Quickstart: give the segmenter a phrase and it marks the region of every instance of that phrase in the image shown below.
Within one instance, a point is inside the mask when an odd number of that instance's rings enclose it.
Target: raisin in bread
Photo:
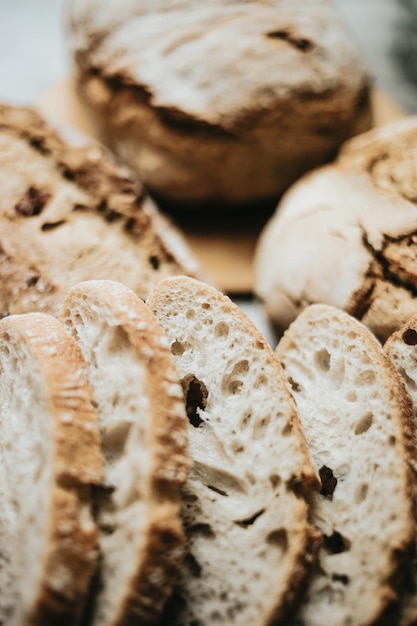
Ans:
[[[417,456],[410,398],[398,374],[379,343],[366,327],[348,314],[333,307],[317,304],[306,308],[291,325],[279,342],[276,353],[296,402],[299,415],[322,486],[320,493],[315,495],[312,504],[312,521],[323,534],[319,563],[295,624],[306,626],[322,626],[327,623],[333,626],[384,624],[396,624],[394,615],[398,608],[398,587],[403,574],[403,562],[410,562],[414,541],[415,489],[414,460]]]
[[[264,338],[239,308],[227,297],[208,285],[186,277],[160,280],[147,301],[167,336],[185,393],[189,426],[190,452],[193,464],[188,480],[183,489],[183,516],[188,542],[188,554],[176,591],[166,609],[162,624],[217,624],[247,626],[285,623],[304,586],[317,546],[317,535],[309,525],[306,497],[317,487],[317,477],[312,467],[295,409],[277,361]]]
[[[87,618],[92,626],[121,626],[135,623],[154,624],[179,571],[184,551],[184,539],[180,513],[179,487],[186,479],[189,463],[187,453],[187,424],[182,392],[167,341],[149,308],[127,287],[114,281],[88,281],[75,286],[66,294],[60,319],[78,341],[87,363],[98,412],[104,462],[104,483],[95,503],[100,531],[101,564],[97,576],[95,594],[92,599]]]
[[[63,297],[70,286],[82,280],[97,279],[122,280],[143,299],[160,277],[176,274],[195,274],[198,269],[178,231],[168,224],[146,195],[142,186],[125,167],[118,166],[99,144],[75,145],[56,133],[35,111],[25,108],[0,105],[0,186],[2,190],[0,202],[0,316],[37,310],[57,314]]]
[[[76,343],[55,318],[41,313],[6,317],[0,323],[0,434],[1,446],[0,479],[1,486],[0,541],[0,623],[9,626],[29,626],[44,624],[50,626],[72,626],[78,623],[97,560],[97,528],[91,513],[91,487],[102,482],[102,471],[96,412],[92,405],[92,396],[82,355]]]

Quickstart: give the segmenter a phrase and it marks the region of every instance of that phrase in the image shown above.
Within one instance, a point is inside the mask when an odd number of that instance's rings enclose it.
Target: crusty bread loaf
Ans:
[[[415,298],[417,293],[416,200],[417,179],[415,161],[417,142],[417,116],[411,116],[360,135],[346,143],[334,164],[321,168],[299,180],[286,194],[260,236],[255,254],[255,274],[256,292],[263,301],[268,315],[278,328],[283,329],[309,304],[322,302],[342,308],[362,321],[383,341],[406,322],[415,311]]]
[[[0,316],[36,310],[57,314],[63,296],[70,286],[83,279],[120,279],[143,298],[160,277],[174,274],[195,273],[198,269],[177,231],[166,224],[144,192],[142,185],[123,167],[116,164],[99,144],[70,145],[31,109],[0,105],[0,186],[2,191],[0,201]]]
[[[329,0],[270,0],[266,2],[231,0],[164,0],[159,2],[122,0],[116,4],[103,0],[72,0],[70,14],[70,31],[81,93],[101,127],[103,139],[136,170],[147,188],[161,201],[200,208],[204,205],[274,202],[286,187],[307,170],[332,158],[343,140],[370,127],[369,78],[354,41]]]
[[[385,343],[384,348],[393,362],[404,382],[413,404],[414,424],[415,429],[417,430],[417,352],[416,348],[417,344],[417,316],[415,313],[405,325],[399,330],[393,333]],[[409,579],[404,589],[401,608],[401,618],[398,626],[411,626],[417,623],[417,563],[414,563],[414,567],[410,571]],[[417,531],[416,533],[416,544],[417,542]]]
[[[74,341],[55,318],[39,313],[11,316],[0,322],[0,433],[1,449],[0,472],[1,495],[0,520],[0,623],[9,626],[73,626],[78,623],[97,560],[97,529],[91,514],[91,486],[101,483],[102,473],[96,411],[92,406],[92,397],[81,352]]]
[[[179,487],[186,479],[189,463],[187,453],[187,423],[182,392],[168,344],[150,309],[128,288],[114,281],[88,281],[75,286],[67,293],[60,318],[77,340],[87,362],[99,418],[105,474],[103,488],[96,501],[97,517],[100,530],[101,563],[97,578],[96,593],[90,608],[91,626],[118,626],[134,624],[154,624],[177,575],[184,551],[184,537],[179,513],[181,505]]]
[[[304,310],[285,332],[278,345],[276,353],[296,402],[299,417],[317,470],[322,480],[322,488],[312,502],[311,520],[323,534],[319,563],[296,623],[305,626],[347,626],[364,626],[372,624],[396,624],[395,613],[398,609],[398,589],[401,585],[404,564],[410,563],[414,545],[416,444],[411,402],[399,375],[376,338],[357,320],[334,307],[323,305],[312,305]]]
[[[317,536],[307,522],[307,497],[317,486],[317,477],[313,470],[294,407],[273,352],[259,332],[239,308],[224,295],[197,280],[179,277],[160,281],[147,301],[167,336],[184,390],[189,424],[190,452],[193,464],[188,481],[183,489],[183,518],[188,539],[188,555],[174,596],[165,613],[163,624],[180,624],[184,626],[216,624],[247,626],[287,623],[288,616],[302,590],[317,547]]]

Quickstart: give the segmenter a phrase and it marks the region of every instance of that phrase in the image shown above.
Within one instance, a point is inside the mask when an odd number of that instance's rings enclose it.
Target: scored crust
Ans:
[[[331,3],[326,0],[288,2],[277,0],[266,3],[217,0],[209,3],[187,0],[153,3],[133,3],[126,0],[111,8],[102,0],[71,3],[69,20],[71,43],[79,76],[80,92],[99,122],[104,140],[136,170],[148,188],[161,200],[200,206],[209,203],[244,203],[275,200],[282,191],[305,171],[332,158],[342,141],[370,127],[369,78],[351,37]]]
[[[319,555],[319,564],[295,623],[305,626],[320,626],[327,620],[334,626],[348,624],[397,624],[399,598],[414,551],[414,535],[416,512],[416,439],[410,399],[398,374],[377,340],[361,323],[337,308],[324,305],[312,305],[304,310],[285,332],[277,347],[276,353],[296,402],[300,419],[317,470],[322,480],[322,488],[312,501],[311,520],[323,534],[323,542]]]
[[[6,623],[71,625],[78,621],[85,602],[90,581],[97,563],[97,529],[91,514],[91,487],[102,481],[102,469],[96,413],[92,405],[92,397],[81,352],[74,341],[55,318],[39,313],[11,316],[0,322],[0,350],[2,401],[2,442],[5,447],[8,438],[19,426],[14,411],[28,428],[12,445],[10,451],[2,457],[3,464],[12,453],[14,443],[18,445],[6,484],[16,474],[21,478],[12,488],[14,493],[13,502],[20,503],[23,484],[27,484],[33,494],[41,483],[42,491],[31,515],[45,521],[40,524],[29,521],[26,530],[21,527],[29,513],[24,512],[34,495],[24,494],[28,500],[18,504],[2,503],[3,513],[7,506],[18,506],[13,533],[25,532],[23,536],[5,537],[2,527],[3,550],[9,551],[15,540],[17,544],[8,564],[3,566],[2,581],[4,582],[5,568],[13,568],[20,564],[21,572],[12,589],[2,586],[2,594],[11,594],[6,602],[15,597],[15,604]],[[31,532],[40,534],[31,541],[37,543],[38,557],[28,548]],[[47,438],[36,442],[36,431],[47,433]],[[14,392],[10,387],[10,376],[13,380]],[[18,459],[21,447],[23,458]]]
[[[256,293],[263,300],[270,319],[282,330],[309,304],[322,302],[343,309],[366,324],[381,341],[403,325],[414,312],[417,288],[416,239],[416,201],[417,179],[415,163],[417,140],[417,115],[370,131],[347,142],[334,163],[318,169],[299,180],[286,194],[260,236],[255,253]]]
[[[32,109],[0,105],[0,184],[2,191],[0,203],[0,271],[2,278],[0,289],[0,315],[38,310],[57,315],[64,293],[76,282],[89,279],[107,279],[122,280],[143,299],[160,277],[176,274],[195,274],[199,270],[178,231],[158,212],[141,185],[126,168],[116,163],[101,145],[84,141],[76,145],[65,140]]]
[[[183,517],[188,543],[188,554],[174,595],[167,607],[162,623],[187,625],[216,623],[228,625],[285,624],[305,586],[317,547],[317,535],[308,523],[307,499],[318,484],[296,414],[278,364],[265,340],[239,308],[220,292],[196,280],[181,277],[161,280],[147,300],[168,338],[185,393],[189,428],[190,452],[193,463],[189,478],[183,489]]]
[[[88,281],[76,285],[68,292],[62,308],[61,319],[77,340],[89,365],[89,373],[98,409],[105,473],[105,488],[112,490],[109,503],[97,501],[98,521],[100,527],[101,569],[97,593],[90,608],[92,626],[119,626],[129,624],[136,620],[142,624],[155,623],[178,575],[184,551],[184,538],[180,516],[180,487],[186,479],[189,468],[186,419],[182,392],[166,340],[150,309],[128,288],[114,281]],[[113,529],[110,536],[106,530],[110,525]]]

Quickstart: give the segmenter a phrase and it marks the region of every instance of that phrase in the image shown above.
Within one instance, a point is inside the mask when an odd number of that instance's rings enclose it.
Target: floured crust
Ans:
[[[142,624],[154,624],[178,575],[185,549],[185,543],[180,513],[181,500],[179,490],[187,478],[189,467],[187,425],[182,392],[166,340],[150,309],[130,290],[123,285],[112,281],[89,281],[76,285],[66,296],[60,317],[75,336],[81,335],[80,326],[84,323],[74,321],[80,314],[87,326],[102,323],[122,329],[143,364],[145,378],[142,384],[146,393],[149,416],[138,415],[136,419],[147,424],[145,438],[141,445],[146,448],[150,456],[150,465],[148,474],[135,478],[141,482],[139,489],[146,509],[146,518],[141,526],[141,539],[134,541],[127,557],[131,560],[131,578],[118,599],[118,612],[109,613],[112,619],[96,609],[106,600],[106,594],[112,593],[111,582],[105,581],[105,586],[95,600],[96,612],[93,616],[92,624],[122,626],[137,620]],[[85,351],[84,341],[79,337],[80,344]],[[129,407],[125,407],[125,416],[127,420]]]
[[[295,410],[284,384],[279,365],[266,342],[241,311],[226,296],[195,280],[183,278],[171,278],[160,281],[147,301],[165,332],[170,343],[185,393],[189,426],[190,452],[193,462],[189,478],[183,489],[183,518],[188,541],[188,554],[174,595],[165,613],[163,623],[187,625],[214,620],[220,624],[286,624],[305,586],[317,550],[319,538],[308,522],[307,500],[318,484]]]
[[[311,520],[325,536],[319,558],[320,566],[314,575],[296,623],[305,626],[319,626],[327,618],[334,626],[350,623],[372,624],[395,623],[406,571],[410,567],[413,554],[416,513],[416,440],[411,402],[403,383],[393,365],[374,336],[361,324],[344,312],[326,305],[313,305],[304,310],[282,336],[276,351],[296,402],[300,419],[317,470],[322,478],[322,490],[312,503]]]
[[[0,183],[2,190],[0,205],[0,268],[2,279],[0,291],[0,315],[38,310],[57,315],[63,296],[70,286],[81,280],[100,278],[122,280],[144,299],[153,285],[162,276],[187,273],[193,275],[198,274],[198,267],[178,232],[160,215],[140,184],[128,170],[115,163],[99,144],[73,145],[67,142],[33,111],[29,109],[0,105]]]
[[[82,356],[76,344],[56,319],[39,313],[34,313],[21,316],[11,316],[0,322],[1,342],[12,347],[22,345],[29,353],[35,371],[39,370],[45,389],[52,426],[53,441],[44,444],[53,449],[53,479],[48,500],[48,540],[43,557],[43,572],[36,599],[27,616],[29,624],[74,624],[79,618],[85,603],[90,581],[97,563],[97,529],[91,515],[91,487],[100,483],[102,479],[102,469],[96,413],[92,406],[92,396]],[[48,419],[48,416],[39,415],[37,419]]]
[[[287,193],[259,239],[255,256],[256,291],[263,300],[270,316],[281,329],[285,328],[307,304],[323,302],[342,308],[362,321],[383,341],[413,315],[417,290],[416,237],[416,208],[417,174],[415,154],[417,143],[417,117],[411,117],[364,134],[346,143],[334,164],[318,169],[295,184]]]
[[[190,1],[159,3],[157,9],[151,4],[124,2],[115,9],[105,7],[105,3],[91,0],[83,3],[74,2],[70,11],[70,35],[79,75],[80,91],[94,112],[101,114],[103,136],[138,172],[145,185],[163,200],[190,203],[228,202],[237,203],[274,199],[304,171],[331,158],[342,141],[370,127],[369,79],[351,37],[330,3],[326,1],[227,2],[220,0],[206,4]]]

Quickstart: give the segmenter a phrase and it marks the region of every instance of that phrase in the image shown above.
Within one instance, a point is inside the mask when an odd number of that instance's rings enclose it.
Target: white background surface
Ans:
[[[35,104],[49,87],[67,75],[70,67],[70,60],[65,41],[65,0],[0,0],[0,100],[16,104]],[[413,52],[406,49],[410,42],[409,32],[410,18],[406,11],[407,0],[339,0],[335,0],[342,14],[351,27],[360,48],[375,78],[376,85],[389,94],[409,113],[417,113],[417,86],[406,74],[403,62],[404,56]],[[250,315],[272,345],[276,342],[276,338],[257,303],[239,299],[238,304]],[[417,0],[408,0],[417,9]],[[417,55],[414,64],[417,73]],[[414,32],[417,39],[417,23]]]

